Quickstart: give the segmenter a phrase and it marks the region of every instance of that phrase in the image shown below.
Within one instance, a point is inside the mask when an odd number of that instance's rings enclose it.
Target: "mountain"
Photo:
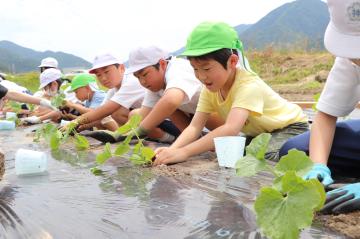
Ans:
[[[238,25],[234,27],[238,34],[238,35],[242,33],[251,27],[253,24],[242,24]]]
[[[49,57],[53,57],[57,59],[59,63],[59,68],[71,68],[75,67],[82,68],[88,68],[92,65],[90,63],[83,59],[74,55],[62,52],[58,52],[48,51],[41,52],[20,46],[12,42],[8,41],[0,41],[0,71],[17,73],[37,70],[37,68],[43,58]]]
[[[326,3],[320,0],[297,0],[286,4],[285,4],[275,9],[254,24],[241,24],[234,27],[243,43],[246,49],[263,49],[269,46],[272,46],[278,49],[290,49],[292,48],[308,50],[324,50],[323,38],[329,19],[328,9]],[[184,46],[172,54],[177,55],[184,51]]]
[[[240,38],[243,42],[246,48],[251,48],[262,49],[271,45],[278,48],[290,48],[294,46],[301,47],[307,49],[324,49],[323,42],[323,38],[329,19],[328,9],[326,3],[320,0],[296,0],[296,1],[285,4],[272,11],[256,23],[245,30],[242,29],[242,25],[234,27],[243,31],[238,31],[238,33]]]

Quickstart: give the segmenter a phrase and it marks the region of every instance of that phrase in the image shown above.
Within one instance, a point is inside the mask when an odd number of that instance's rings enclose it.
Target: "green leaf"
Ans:
[[[93,173],[95,175],[100,175],[102,172],[102,170],[96,167],[94,167],[90,169],[91,173]]]
[[[133,139],[134,135],[132,132],[130,133],[129,133],[123,142],[125,144],[129,144],[132,139]]]
[[[317,190],[318,194],[319,194],[320,200],[318,206],[314,209],[317,211],[321,210],[323,207],[325,203],[326,199],[326,193],[323,185],[318,181],[320,180],[315,179],[311,179],[307,181],[310,182],[311,182]]]
[[[66,132],[65,130],[63,138],[64,142],[70,135],[72,131],[73,132],[76,133],[75,128],[77,125],[77,123],[75,122],[70,122],[70,123],[66,125]]]
[[[138,126],[140,123],[142,119],[141,115],[137,114],[136,114],[132,116],[131,117],[128,122],[127,124],[128,124],[133,128],[139,127]]]
[[[55,150],[59,148],[60,142],[62,135],[59,131],[56,131],[52,133],[50,137],[50,148],[53,150]]]
[[[266,161],[264,160],[260,160],[254,157],[253,155],[249,154],[244,157],[240,158],[236,163],[235,166],[236,170],[236,174],[243,177],[252,176],[261,171],[265,170],[266,168]]]
[[[146,163],[145,159],[140,155],[138,154],[132,154],[129,160],[134,164],[137,165],[142,165]]]
[[[143,146],[142,141],[143,140],[139,140],[137,144],[134,146],[133,151],[134,154],[139,154],[140,152],[141,147]]]
[[[298,176],[303,176],[312,168],[313,164],[309,157],[303,152],[295,149],[293,149],[288,152],[288,154],[282,157],[275,167],[275,171],[281,175],[285,174],[288,171],[295,171]]]
[[[116,130],[116,133],[118,133],[122,135],[126,133],[127,133],[132,129],[130,124],[127,123],[123,125]]]
[[[87,139],[85,139],[87,138],[81,135],[77,134],[75,136],[75,145],[78,150],[85,150],[89,148],[90,146],[90,145]]]
[[[112,157],[111,148],[110,143],[106,143],[105,148],[104,146],[104,151],[96,156],[96,162],[99,164],[104,164],[108,159]]]
[[[149,147],[142,147],[140,150],[141,155],[143,156],[146,162],[144,163],[151,163],[152,161],[152,159],[155,155],[155,153],[153,149]]]
[[[9,103],[12,110],[14,112],[18,114],[22,109],[21,104],[18,103],[14,101],[10,101]]]
[[[262,188],[259,195],[256,200],[255,205],[255,210],[257,214],[257,222],[266,236],[270,238],[285,239],[294,239],[299,237],[300,230],[311,225],[313,219],[314,213],[319,207],[323,201],[319,191],[318,185],[314,184],[311,180],[306,181],[299,177],[293,172],[289,171],[281,179],[282,191],[279,191],[273,188],[267,187]]]
[[[43,133],[44,138],[45,138],[48,142],[52,136],[57,130],[56,126],[52,124],[49,123],[44,126],[42,131]]]
[[[64,83],[66,84],[62,84],[60,88],[61,91],[63,91],[70,86],[72,85],[69,83]]]
[[[119,144],[115,150],[114,155],[119,156],[120,156],[126,153],[130,150],[130,146],[127,144],[122,143],[120,144]]]
[[[58,94],[51,99],[51,105],[52,105],[57,108],[61,106],[63,106],[63,105],[65,101],[65,94],[63,93],[59,93],[61,94]]]
[[[29,111],[34,111],[35,107],[35,105],[33,104],[27,104],[27,105],[29,109]]]
[[[267,133],[262,133],[253,139],[250,144],[246,147],[246,155],[250,154],[260,160],[265,160],[265,155],[269,142],[271,138],[271,134]]]

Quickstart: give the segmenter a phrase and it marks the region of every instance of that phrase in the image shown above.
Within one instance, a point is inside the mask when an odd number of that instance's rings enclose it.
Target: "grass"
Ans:
[[[252,68],[264,80],[271,86],[281,84],[296,83],[309,76],[316,74],[320,71],[329,71],[333,63],[334,59],[332,55],[326,52],[316,52],[294,51],[295,52],[287,51],[275,51],[271,48],[268,48],[263,51],[249,51],[246,53]]]
[[[39,73],[37,72],[27,72],[29,73],[25,73],[13,75],[7,75],[6,79],[14,82],[28,89],[33,93],[36,93],[34,92],[38,91],[39,85]]]

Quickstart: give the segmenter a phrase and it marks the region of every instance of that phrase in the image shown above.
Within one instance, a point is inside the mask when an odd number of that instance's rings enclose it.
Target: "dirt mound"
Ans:
[[[321,222],[327,227],[335,231],[337,231],[351,238],[356,239],[360,239],[360,211],[350,213],[346,214],[334,215],[323,215],[318,217]]]

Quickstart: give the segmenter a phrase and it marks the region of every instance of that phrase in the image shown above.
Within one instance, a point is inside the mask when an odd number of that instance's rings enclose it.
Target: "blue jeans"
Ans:
[[[329,167],[333,173],[342,175],[347,176],[351,176],[360,177],[360,120],[348,120],[346,121],[342,121],[337,123],[333,142],[328,162]],[[309,149],[310,131],[307,132],[289,139],[281,148],[279,153],[280,157],[287,154],[288,150],[293,149],[297,149],[303,151],[307,154],[309,154]]]

